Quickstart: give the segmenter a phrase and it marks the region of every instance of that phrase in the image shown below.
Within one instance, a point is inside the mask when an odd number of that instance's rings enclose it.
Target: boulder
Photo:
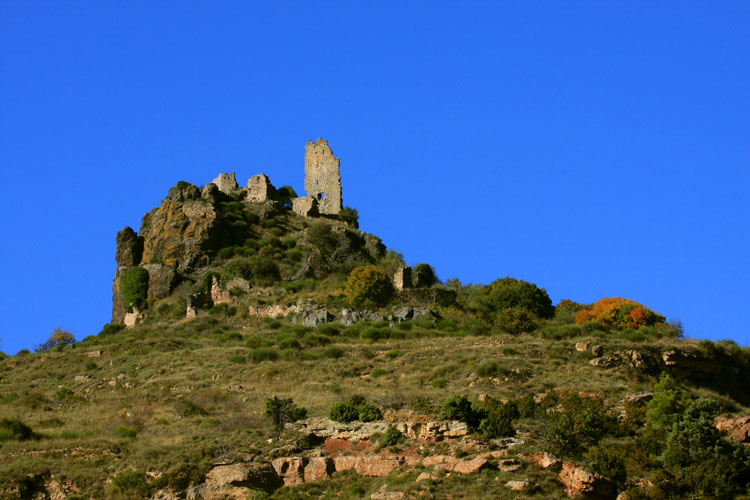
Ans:
[[[407,306],[400,307],[396,306],[392,308],[392,314],[395,320],[404,321],[412,319],[414,314],[414,308]]]
[[[507,488],[516,491],[522,491],[528,486],[529,482],[528,480],[512,480],[507,482],[503,485]]]
[[[587,352],[590,345],[590,341],[579,341],[581,342],[576,342],[575,347],[576,351],[579,352]]]
[[[610,482],[601,476],[569,462],[564,462],[558,477],[565,487],[568,498],[600,499],[604,500],[613,497],[613,488]]]
[[[490,467],[489,463],[486,459],[482,458],[475,458],[475,459],[464,461],[459,461],[453,466],[452,471],[462,474],[473,474]]]
[[[597,344],[598,345],[593,345],[591,348],[591,352],[593,356],[602,356],[603,352],[603,348],[602,346]]]
[[[259,490],[269,493],[281,487],[284,483],[270,463],[250,463],[244,462],[232,464],[215,466],[206,476],[206,480],[200,492],[204,500],[222,500],[226,499],[237,500],[244,500],[255,491]]]
[[[540,453],[534,453],[525,457],[529,461],[538,465],[543,469],[560,470],[562,463],[558,458],[551,454],[546,452],[542,452]]]

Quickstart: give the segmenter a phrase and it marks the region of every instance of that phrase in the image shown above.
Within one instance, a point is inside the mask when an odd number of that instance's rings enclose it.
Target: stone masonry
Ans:
[[[338,214],[343,207],[342,202],[342,193],[340,171],[340,159],[334,156],[326,140],[319,138],[317,142],[309,141],[306,146],[305,163],[305,190],[308,196],[314,196],[318,201],[318,211],[322,214]]]
[[[316,198],[312,196],[306,196],[304,197],[295,198],[292,202],[292,207],[293,211],[299,215],[309,217],[313,216],[317,216],[319,212],[318,202]]]
[[[253,202],[263,202],[273,198],[275,190],[269,179],[269,177],[262,173],[249,178],[247,185],[247,189],[246,200]]]
[[[220,173],[218,177],[211,182],[216,185],[221,192],[227,194],[238,189],[238,185],[235,177],[235,173]]]

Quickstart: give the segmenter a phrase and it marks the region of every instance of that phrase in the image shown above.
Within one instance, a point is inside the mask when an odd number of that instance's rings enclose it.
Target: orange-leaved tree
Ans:
[[[611,328],[632,328],[637,329],[646,326],[651,326],[665,322],[665,317],[656,313],[652,310],[641,304],[629,299],[617,297],[605,297],[576,313],[575,322],[579,326],[589,321],[594,321]]]

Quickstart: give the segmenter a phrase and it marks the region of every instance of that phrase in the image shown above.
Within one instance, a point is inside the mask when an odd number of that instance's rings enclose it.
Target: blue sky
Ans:
[[[264,171],[276,186],[290,184],[302,193],[304,144],[322,135],[340,158],[345,204],[359,209],[361,226],[404,254],[409,263],[432,263],[440,277],[487,283],[508,275],[544,286],[555,303],[566,297],[586,304],[609,295],[640,301],[669,318],[681,318],[688,336],[750,343],[746,317],[750,309],[750,3],[744,1],[400,2],[38,2],[0,1],[0,164],[4,234],[0,241],[1,310],[0,349],[9,354],[42,343],[56,325],[82,337],[97,333],[110,318],[116,232],[127,224],[138,229],[142,215],[157,205],[178,179],[204,185],[222,171],[236,172],[240,181]]]

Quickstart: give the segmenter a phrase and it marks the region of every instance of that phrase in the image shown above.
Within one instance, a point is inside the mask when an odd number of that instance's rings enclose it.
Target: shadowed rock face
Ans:
[[[143,251],[143,239],[139,237],[131,227],[127,226],[117,233],[116,240],[116,261],[119,266],[134,266],[140,263]]]
[[[335,158],[326,140],[320,138],[315,142],[309,141],[306,146],[305,165],[305,190],[308,196],[312,196],[318,200],[318,211],[322,214],[338,214],[342,208],[342,195],[340,171],[339,172],[340,158]]]

